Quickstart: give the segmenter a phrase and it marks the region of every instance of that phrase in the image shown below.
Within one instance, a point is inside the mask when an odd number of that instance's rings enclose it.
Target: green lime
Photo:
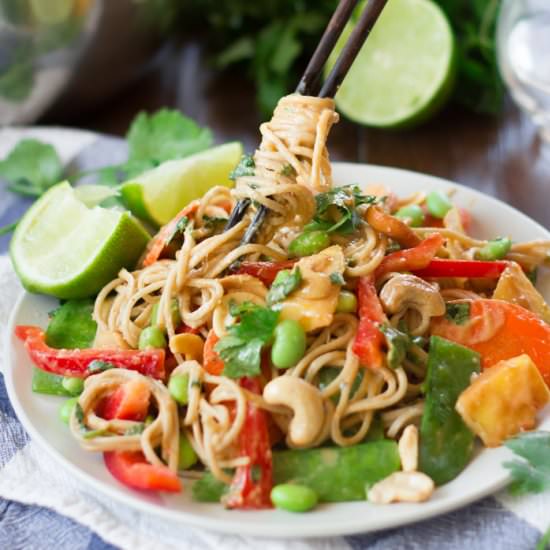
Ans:
[[[184,207],[193,200],[199,198],[215,185],[232,186],[233,182],[229,178],[229,174],[239,161],[243,151],[241,143],[231,142],[187,157],[183,159],[167,161],[155,168],[141,175],[122,184],[121,193],[125,202],[135,215],[160,225],[166,224]]]
[[[455,46],[453,33],[445,15],[435,3],[429,0],[389,0],[380,17],[350,70],[336,96],[337,107],[347,117],[362,124],[378,127],[398,127],[411,126],[428,118],[443,105],[453,88],[455,69]],[[327,64],[327,75],[353,28],[350,23],[345,30]]]
[[[96,207],[89,208],[76,198],[74,189],[66,181],[53,187],[33,204],[18,225],[11,243],[10,252],[14,267],[26,289],[31,292],[50,294],[62,299],[79,298],[94,295],[108,282],[114,278],[122,267],[133,268],[149,240],[149,235],[138,221],[128,213]]]

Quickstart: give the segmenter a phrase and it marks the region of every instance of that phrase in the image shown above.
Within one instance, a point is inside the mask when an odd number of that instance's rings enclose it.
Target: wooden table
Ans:
[[[499,197],[550,228],[550,209],[547,205],[550,194],[550,154],[541,143],[530,120],[509,103],[499,119],[472,114],[452,105],[433,120],[420,128],[407,131],[386,131],[366,129],[343,119],[334,129],[330,139],[330,153],[333,160],[357,161],[399,167],[441,176]],[[154,110],[163,106],[176,107],[213,130],[217,142],[240,139],[251,152],[259,141],[258,125],[260,121],[254,102],[254,90],[239,72],[220,75],[210,70],[200,44],[192,43],[181,48],[168,51],[160,61],[156,70],[93,115],[70,121],[71,124],[103,132],[123,135],[135,114],[141,109]]]

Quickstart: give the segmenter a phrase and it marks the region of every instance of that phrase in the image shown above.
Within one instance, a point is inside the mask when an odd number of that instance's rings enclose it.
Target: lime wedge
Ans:
[[[439,7],[431,0],[389,0],[380,17],[345,79],[335,98],[338,109],[347,117],[362,124],[378,127],[398,127],[411,126],[428,118],[442,106],[452,90],[455,70],[455,47],[453,34],[447,18]],[[350,24],[345,30],[327,64],[327,75],[353,28]]]
[[[115,277],[122,267],[133,268],[149,240],[149,235],[142,226],[130,213],[104,209],[100,207],[89,208],[76,197],[74,189],[66,181],[53,187],[30,208],[18,225],[10,245],[10,254],[14,267],[24,286],[28,291],[50,294],[63,299],[88,297],[95,294],[108,282]]]
[[[243,152],[242,145],[237,142],[232,142],[206,150],[179,160],[166,161],[157,167],[121,185],[121,194],[126,204],[136,216],[153,222],[158,225],[163,225],[167,223],[184,207],[193,200],[199,198],[211,188],[217,185],[221,185],[229,187],[233,185],[233,181],[229,179],[230,172],[238,163]]]

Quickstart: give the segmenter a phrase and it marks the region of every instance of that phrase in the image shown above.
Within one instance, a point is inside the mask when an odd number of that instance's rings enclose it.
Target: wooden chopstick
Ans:
[[[297,87],[296,92],[302,95],[316,95],[320,97],[334,97],[344,78],[377,20],[388,0],[369,0],[360,18],[324,84],[319,91],[319,83],[322,70],[344,28],[359,0],[341,0],[330,21]],[[249,244],[255,237],[268,212],[264,205],[260,205],[256,211],[254,216],[241,241],[241,245]],[[224,230],[228,230],[242,219],[250,203],[250,199],[241,199],[234,208]]]
[[[338,6],[330,20],[300,80],[296,89],[297,94],[315,96],[319,93],[320,89],[319,83],[322,70],[328,59],[335,45],[359,0],[341,0]]]
[[[371,31],[388,0],[369,0],[361,15],[359,20],[331,71],[320,90],[319,97],[334,97],[337,91]]]

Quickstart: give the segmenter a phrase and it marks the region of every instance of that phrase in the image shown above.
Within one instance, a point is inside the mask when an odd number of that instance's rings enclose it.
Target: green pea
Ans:
[[[310,510],[316,506],[318,501],[317,494],[310,488],[304,485],[286,484],[281,484],[274,486],[271,492],[271,498],[273,505],[277,508],[292,512],[305,512]]]
[[[271,352],[271,359],[274,365],[278,368],[288,368],[294,366],[304,355],[306,347],[306,334],[300,323],[294,320],[288,319],[279,323],[275,329],[275,337]]]
[[[168,389],[173,399],[179,403],[183,405],[188,404],[188,398],[189,374],[177,374],[172,376],[171,375],[168,385]]]
[[[70,394],[74,396],[77,396],[81,394],[84,388],[84,381],[82,378],[72,377],[64,377],[62,381],[62,385],[65,390]]]
[[[165,348],[167,344],[165,336],[163,331],[157,326],[149,326],[142,330],[139,340],[139,349],[158,348]]]
[[[172,300],[170,309],[173,326],[176,327],[180,325],[182,321],[178,303],[177,299]],[[150,325],[158,325],[159,310],[160,302],[158,302],[153,305],[151,312],[151,316]]]
[[[409,225],[413,227],[420,227],[424,223],[425,217],[424,212],[420,206],[415,204],[413,204],[404,207],[398,210],[395,214],[395,216],[401,219],[408,221]]]
[[[288,251],[291,256],[297,256],[301,257],[315,254],[328,247],[330,243],[330,237],[326,232],[320,231],[312,231],[303,233],[296,237],[289,245]]]
[[[59,410],[59,416],[62,422],[68,425],[74,408],[78,401],[78,397],[74,397],[65,401],[62,405]]]
[[[357,299],[355,294],[349,291],[345,290],[341,290],[339,295],[337,304],[336,311],[342,313],[354,313],[357,309]]]
[[[179,458],[178,467],[180,470],[184,470],[188,469],[198,462],[198,457],[196,453],[184,432],[180,432],[179,447]]]
[[[490,241],[478,251],[476,255],[477,259],[481,260],[490,261],[498,260],[504,258],[510,250],[512,243],[509,238],[497,238],[497,239]]]
[[[437,218],[444,218],[448,211],[452,208],[452,204],[449,199],[448,196],[440,191],[433,191],[427,195],[426,200],[426,205],[430,214]]]

